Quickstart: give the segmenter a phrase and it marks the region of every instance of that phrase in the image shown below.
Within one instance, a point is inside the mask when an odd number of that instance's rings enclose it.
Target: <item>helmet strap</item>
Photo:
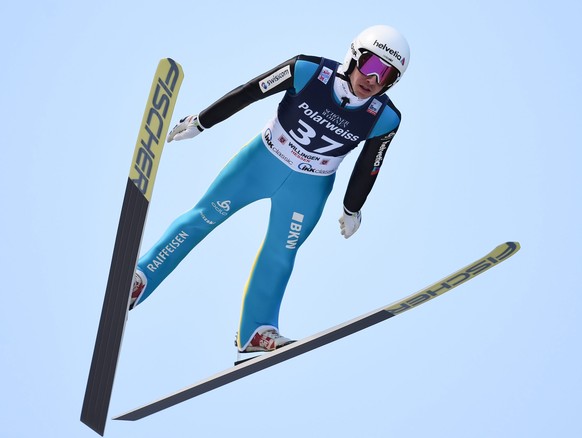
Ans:
[[[353,68],[350,64],[350,67],[349,72],[344,73],[336,72],[336,76],[345,81],[346,82],[347,82],[350,92],[355,95],[351,82],[349,74],[353,71]]]

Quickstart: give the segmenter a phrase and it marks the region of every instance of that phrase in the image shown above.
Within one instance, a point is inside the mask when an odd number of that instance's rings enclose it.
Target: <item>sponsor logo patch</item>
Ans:
[[[304,218],[303,214],[297,212],[293,212],[292,218],[290,226],[286,248],[288,249],[295,250],[299,241],[300,236],[303,222]]]
[[[261,92],[265,93],[277,85],[281,82],[291,77],[291,71],[289,66],[285,66],[272,74],[264,78],[259,81]]]
[[[367,110],[367,112],[375,116],[378,112],[381,107],[381,102],[374,98],[370,104]]]
[[[318,81],[319,80],[325,84],[327,84],[333,72],[334,71],[327,67],[324,67],[321,71],[318,77]]]

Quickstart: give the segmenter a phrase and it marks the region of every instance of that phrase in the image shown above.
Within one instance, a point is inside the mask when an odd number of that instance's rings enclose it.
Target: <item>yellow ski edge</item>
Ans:
[[[129,175],[132,181],[149,202],[151,198],[156,175],[178,94],[184,75],[181,65],[168,57],[159,62],[150,91],[137,139]]]
[[[411,309],[422,304],[447,292],[471,279],[510,257],[519,251],[521,247],[518,242],[507,242],[499,245],[489,253],[480,259],[433,284],[407,297],[384,308],[384,310],[396,315]]]

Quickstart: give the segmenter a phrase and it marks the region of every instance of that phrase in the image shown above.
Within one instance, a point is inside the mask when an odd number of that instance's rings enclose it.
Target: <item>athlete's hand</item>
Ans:
[[[353,213],[344,208],[343,213],[339,220],[340,225],[341,233],[346,239],[350,237],[357,231],[360,226],[361,222],[361,211]]]
[[[174,126],[168,135],[167,141],[170,142],[174,140],[181,140],[193,138],[204,130],[198,120],[198,115],[188,116],[181,119],[179,123]]]

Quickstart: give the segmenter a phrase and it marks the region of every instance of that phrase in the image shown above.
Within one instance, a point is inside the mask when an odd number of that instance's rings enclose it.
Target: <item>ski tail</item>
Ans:
[[[180,65],[167,57],[159,62],[151,88],[135,148],[127,182],[100,319],[81,414],[80,420],[100,435],[104,433],[116,368],[128,311],[130,292],[149,205],[151,198],[157,170],[179,90],[184,75]]]

